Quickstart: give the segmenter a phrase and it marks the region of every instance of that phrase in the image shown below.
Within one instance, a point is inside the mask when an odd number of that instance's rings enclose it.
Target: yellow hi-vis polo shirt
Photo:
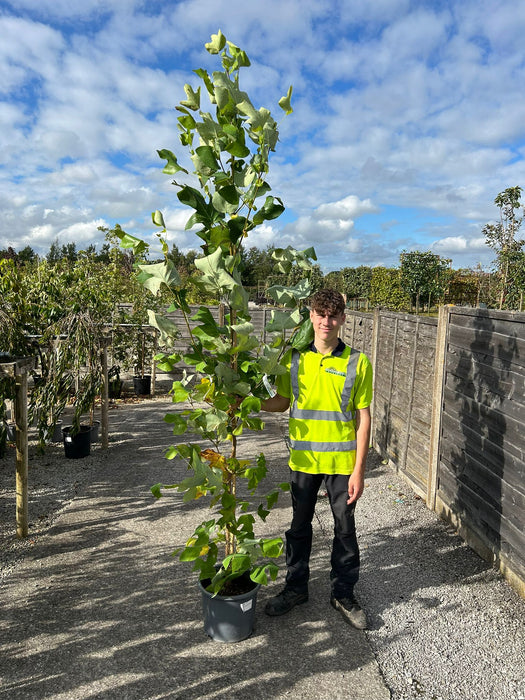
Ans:
[[[289,351],[283,361],[289,372],[277,376],[277,392],[290,400],[289,436],[291,445],[289,465],[292,470],[318,474],[351,474],[355,466],[356,448],[355,411],[370,406],[372,398],[372,366],[366,355],[350,348],[340,340],[338,346],[331,354],[323,355],[312,345],[309,351],[301,353],[295,350]]]

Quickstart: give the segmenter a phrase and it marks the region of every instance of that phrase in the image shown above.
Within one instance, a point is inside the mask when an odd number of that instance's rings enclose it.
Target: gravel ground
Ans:
[[[362,554],[362,574],[357,593],[370,618],[371,627],[367,635],[393,700],[423,699],[436,700],[525,700],[525,601],[489,566],[464,544],[454,531],[426,508],[424,504],[394,472],[371,453],[366,488],[356,513]],[[62,445],[51,446],[43,459],[36,455],[35,444],[30,444],[30,536],[18,541],[14,536],[14,456],[12,448],[0,463],[0,581],[16,568],[40,536],[46,531],[92,476],[94,470],[106,457],[100,449],[85,459],[64,461]],[[331,517],[326,499],[320,498],[317,510],[317,523],[329,549],[331,541]]]
[[[454,530],[432,513],[399,477],[374,454],[370,459],[367,484],[357,515],[363,564],[359,595],[363,605],[370,612],[371,628],[367,634],[393,699],[423,698],[433,700],[525,700],[525,602],[502,577],[464,543]]]

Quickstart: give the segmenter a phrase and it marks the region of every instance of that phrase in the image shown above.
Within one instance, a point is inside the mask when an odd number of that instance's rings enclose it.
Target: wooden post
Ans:
[[[151,372],[151,395],[153,396],[155,395],[156,375],[156,366],[155,355],[157,354],[158,340],[158,332],[154,329],[154,342],[152,363]]]
[[[416,316],[416,327],[414,337],[414,346],[411,361],[411,366],[408,393],[409,398],[408,413],[406,423],[406,430],[403,450],[402,471],[406,471],[408,447],[411,430],[412,407],[413,403],[413,396],[417,363],[417,351],[420,327],[420,318]]]
[[[109,391],[108,368],[108,355],[107,346],[105,343],[101,355],[101,359],[103,378],[103,383],[101,401],[101,448],[107,451],[109,442],[108,408],[109,404]]]
[[[376,376],[377,361],[380,332],[380,323],[381,317],[379,308],[375,308],[373,314],[374,318],[373,323],[371,358],[369,358],[372,364],[373,374],[373,383],[374,389],[371,410],[371,440],[372,444],[376,444],[374,439],[375,431],[374,429],[375,425],[374,415],[375,417],[375,398]]]
[[[440,441],[443,400],[443,392],[445,377],[445,364],[450,308],[446,306],[440,306],[439,311],[436,341],[432,403],[428,483],[426,504],[429,509],[435,510],[436,498],[438,487],[439,450]]]
[[[23,369],[15,374],[16,393],[15,400],[16,444],[16,531],[17,537],[22,538],[28,536],[28,437],[27,414],[27,391],[28,387],[27,372]]]

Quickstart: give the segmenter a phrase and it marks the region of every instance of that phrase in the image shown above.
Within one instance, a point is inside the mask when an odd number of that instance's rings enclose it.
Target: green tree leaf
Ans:
[[[291,98],[293,89],[291,85],[288,90],[287,95],[282,97],[279,101],[279,106],[285,111],[286,115],[292,114],[293,110],[291,104]]]
[[[279,217],[283,212],[285,208],[280,199],[272,196],[267,196],[264,204],[255,215],[253,218],[253,222],[256,226],[262,223],[266,220],[272,220]]]
[[[166,174],[172,175],[180,171],[187,173],[189,172],[179,165],[176,157],[171,151],[166,149],[162,149],[157,151],[160,158],[167,160],[167,163],[162,172]]]
[[[217,54],[224,48],[227,40],[220,29],[217,34],[211,34],[211,41],[205,44],[205,49],[211,54]]]
[[[152,264],[142,264],[138,266],[143,273],[142,284],[154,294],[158,293],[163,284],[169,289],[180,286],[181,282],[179,274],[172,261],[168,259],[164,262]]]

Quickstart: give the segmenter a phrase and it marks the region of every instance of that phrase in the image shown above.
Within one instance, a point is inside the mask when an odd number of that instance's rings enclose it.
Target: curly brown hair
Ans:
[[[321,289],[310,298],[310,309],[318,313],[327,313],[330,315],[337,315],[345,313],[345,301],[342,295],[334,289]]]

